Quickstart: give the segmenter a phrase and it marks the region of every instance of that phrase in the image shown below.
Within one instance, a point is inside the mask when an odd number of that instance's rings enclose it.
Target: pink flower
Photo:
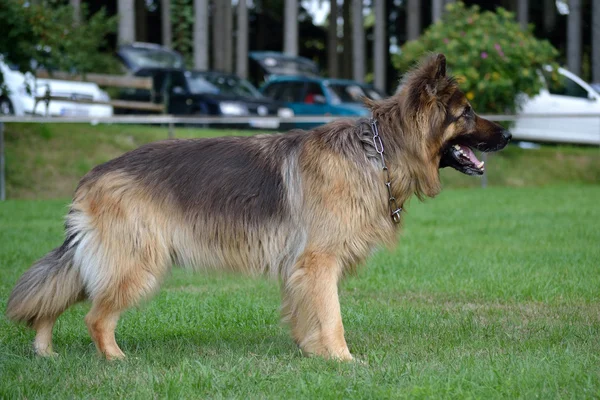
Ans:
[[[499,55],[503,58],[505,57],[505,56],[500,45],[497,43],[495,44],[494,45],[494,46]]]
[[[447,44],[449,43],[449,39],[448,38],[444,38],[443,41],[446,45]]]
[[[488,56],[487,52],[481,52],[481,57],[482,59],[486,59]]]

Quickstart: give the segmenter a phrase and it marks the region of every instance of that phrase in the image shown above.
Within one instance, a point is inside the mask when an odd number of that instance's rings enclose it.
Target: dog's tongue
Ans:
[[[478,166],[481,162],[477,158],[473,152],[468,146],[460,145],[459,145],[461,149],[464,153],[474,165]]]

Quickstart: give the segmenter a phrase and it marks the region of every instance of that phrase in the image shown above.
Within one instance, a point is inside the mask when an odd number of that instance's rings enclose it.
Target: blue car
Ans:
[[[369,111],[363,104],[363,97],[377,100],[387,96],[368,85],[349,80],[333,79],[318,77],[296,76],[276,76],[270,78],[260,89],[264,95],[284,104],[293,111],[296,116],[369,116]],[[298,123],[295,127],[307,129],[318,126],[318,123]]]

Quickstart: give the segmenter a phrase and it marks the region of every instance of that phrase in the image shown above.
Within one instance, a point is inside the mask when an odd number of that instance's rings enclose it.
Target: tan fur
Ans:
[[[125,357],[115,340],[115,329],[121,313],[158,290],[163,279],[173,264],[194,269],[215,269],[278,277],[281,283],[283,319],[289,322],[294,340],[304,352],[338,360],[353,359],[345,340],[337,288],[343,275],[351,273],[379,247],[394,245],[398,228],[391,220],[382,162],[373,145],[373,134],[369,121],[338,121],[308,132],[292,132],[286,135],[263,135],[247,138],[226,138],[191,141],[169,141],[148,145],[95,168],[83,178],[75,193],[66,224],[67,238],[64,244],[36,263],[18,282],[8,302],[7,313],[12,320],[28,322],[36,330],[35,349],[40,356],[53,354],[51,336],[55,319],[74,302],[87,298],[93,304],[84,321],[99,352],[111,360]],[[439,166],[442,150],[448,141],[475,129],[458,118],[446,124],[454,112],[460,114],[467,103],[452,80],[441,75],[440,61],[429,59],[405,79],[405,88],[399,96],[368,104],[379,125],[386,163],[390,170],[392,195],[403,205],[414,193],[420,198],[436,195],[440,191]],[[477,121],[482,131],[489,129],[485,122]]]

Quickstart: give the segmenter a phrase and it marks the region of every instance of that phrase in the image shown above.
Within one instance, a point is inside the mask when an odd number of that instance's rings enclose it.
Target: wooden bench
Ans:
[[[50,74],[44,70],[36,71],[36,78],[51,79],[56,79],[69,81],[92,82],[102,87],[110,87],[127,88],[149,90],[152,97],[149,102],[122,100],[99,101],[95,100],[80,99],[63,96],[54,96],[48,91],[42,96],[35,96],[34,113],[39,102],[46,102],[46,107],[51,100],[62,101],[84,104],[110,105],[114,108],[166,113],[166,103],[158,104],[154,102],[156,95],[153,86],[153,80],[149,77],[137,77],[122,75],[114,75],[90,73],[83,75],[75,75],[60,71]]]

